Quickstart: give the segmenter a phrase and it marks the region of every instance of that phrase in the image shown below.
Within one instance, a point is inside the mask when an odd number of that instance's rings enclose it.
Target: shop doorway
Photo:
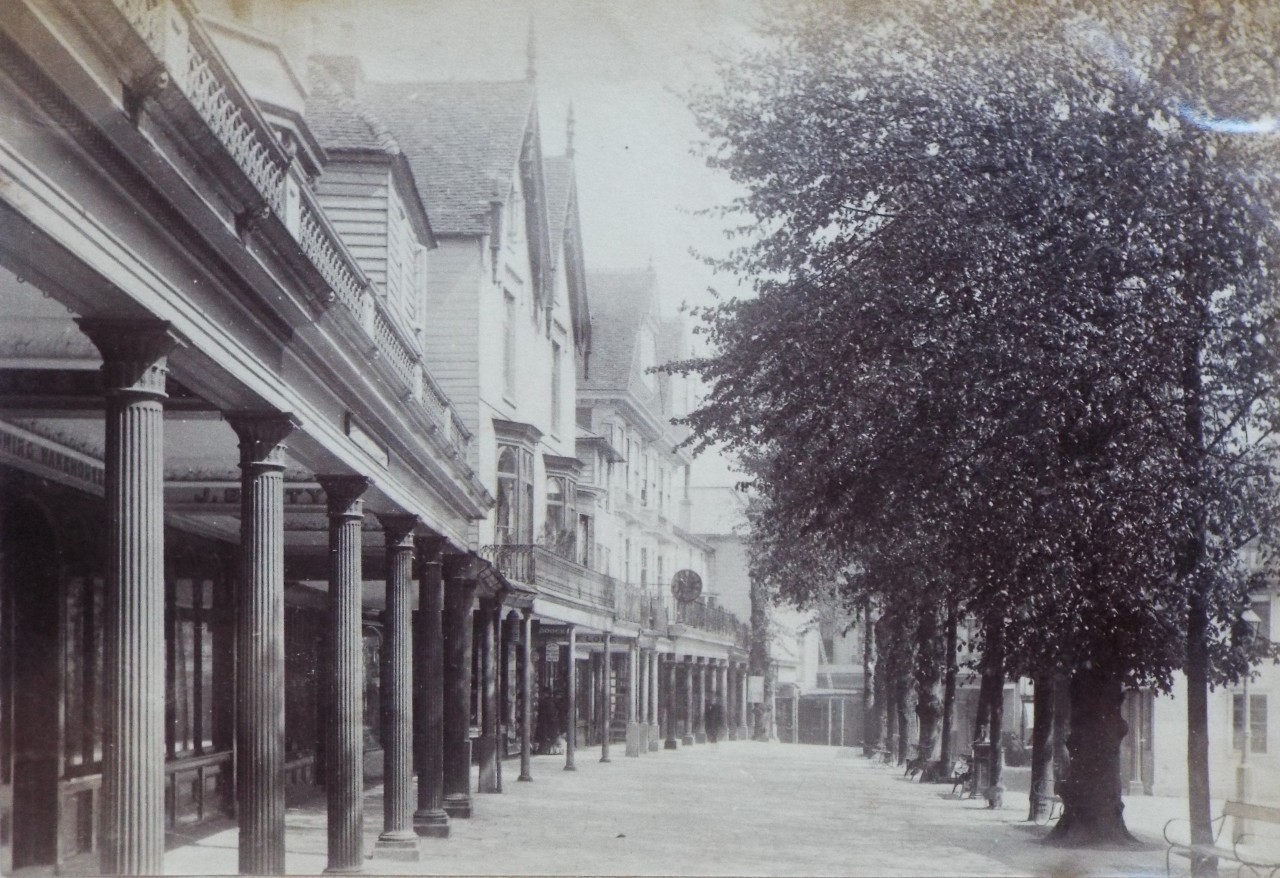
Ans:
[[[0,514],[0,675],[4,694],[0,709],[0,809],[0,845],[0,865],[12,870],[33,866],[52,866],[57,858],[59,754],[59,597],[58,556],[50,520],[36,503],[20,499],[6,504]]]

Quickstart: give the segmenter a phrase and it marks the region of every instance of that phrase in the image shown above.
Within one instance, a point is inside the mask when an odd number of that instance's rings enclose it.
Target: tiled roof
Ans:
[[[554,264],[557,264],[562,254],[563,237],[568,217],[569,201],[573,180],[573,164],[570,158],[561,156],[543,158],[544,174],[549,221],[549,230]]]
[[[655,274],[652,268],[622,272],[590,272],[586,279],[592,319],[592,352],[589,377],[579,381],[579,386],[588,389],[624,390],[632,387],[632,380],[638,369],[637,343],[640,326],[651,308],[655,292]],[[636,390],[643,386],[643,382],[637,382]]]
[[[489,230],[490,201],[495,197],[505,199],[519,158],[526,131],[534,124],[534,85],[525,81],[505,82],[387,83],[365,82],[359,96],[388,127],[407,156],[437,233],[482,234]]]
[[[400,152],[399,146],[388,129],[362,106],[344,94],[340,87],[322,67],[313,63],[308,70],[308,97],[305,110],[306,121],[317,139],[326,150],[336,151],[351,150],[367,150],[395,154]]]

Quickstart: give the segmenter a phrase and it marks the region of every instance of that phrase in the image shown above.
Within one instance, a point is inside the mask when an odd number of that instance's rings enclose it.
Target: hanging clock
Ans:
[[[672,592],[678,602],[687,603],[695,600],[700,596],[702,588],[702,582],[700,577],[694,570],[683,569],[676,572],[672,581]]]

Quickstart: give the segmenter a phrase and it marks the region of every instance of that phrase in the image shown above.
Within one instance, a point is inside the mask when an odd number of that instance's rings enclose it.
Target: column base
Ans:
[[[445,796],[444,810],[451,819],[469,819],[472,815],[472,801],[469,794],[450,794]]]
[[[375,843],[373,849],[373,856],[379,858],[407,862],[418,862],[421,858],[418,836],[414,831],[386,833],[382,834]]]
[[[736,728],[730,727],[727,731],[727,740],[737,740],[737,732]]]
[[[680,743],[684,746],[691,746],[695,743],[695,739],[693,735],[685,734],[681,739]],[[670,748],[674,750],[674,747]]]
[[[705,732],[698,732],[696,735],[696,743],[702,744],[707,742],[707,738]]]
[[[419,837],[440,838],[448,838],[450,833],[449,816],[444,809],[417,812],[414,816],[414,831]]]
[[[336,867],[331,866],[325,868],[323,874],[330,875],[358,875],[364,873],[363,865],[358,866]]]
[[[648,742],[648,750],[651,752],[662,750],[665,742],[656,737]],[[671,749],[675,749],[675,741],[670,741]]]
[[[569,763],[564,766],[563,770],[573,772],[571,771],[576,771],[576,765]]]
[[[626,757],[638,757],[640,754],[643,740],[644,728],[641,724],[634,722],[629,722],[626,729],[625,752]]]
[[[747,727],[744,725],[738,727],[738,738],[741,740],[749,740],[749,733]]]

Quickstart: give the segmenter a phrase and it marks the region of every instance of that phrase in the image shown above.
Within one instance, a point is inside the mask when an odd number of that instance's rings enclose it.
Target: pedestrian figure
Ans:
[[[719,698],[716,698],[708,708],[706,716],[707,734],[708,738],[711,743],[716,743],[721,734],[724,720],[724,710]]]

